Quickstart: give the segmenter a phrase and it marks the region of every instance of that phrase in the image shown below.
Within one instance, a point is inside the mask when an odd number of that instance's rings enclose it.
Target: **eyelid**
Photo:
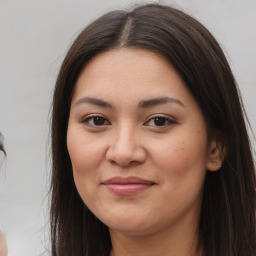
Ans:
[[[161,114],[157,114],[153,116],[152,116],[149,118],[148,119],[144,124],[145,125],[153,127],[161,128],[162,127],[162,128],[175,124],[177,124],[177,120],[176,122],[175,118]],[[164,119],[169,123],[164,125],[163,126],[151,125],[147,125],[148,123],[154,119],[156,118],[162,118]]]
[[[93,127],[99,128],[104,126],[112,124],[108,121],[108,119],[107,118],[100,114],[88,114],[90,115],[86,115],[81,121],[81,123],[87,124],[88,126]],[[99,117],[104,119],[107,124],[99,125],[94,125],[89,123],[89,121],[93,119],[94,118],[96,117]]]
[[[150,116],[147,120],[143,125],[146,126],[148,126],[156,128],[165,128],[174,124],[177,124],[177,122],[175,119],[175,118],[162,114],[155,114],[154,116]],[[110,121],[103,115],[101,114],[87,114],[81,121],[81,123],[91,127],[98,128],[109,125],[111,125]],[[150,125],[149,122],[157,118],[161,118],[165,119],[166,123],[167,124],[161,125]],[[92,119],[96,117],[99,117],[104,119],[104,124],[101,124],[97,125],[89,123],[90,120],[94,120]]]

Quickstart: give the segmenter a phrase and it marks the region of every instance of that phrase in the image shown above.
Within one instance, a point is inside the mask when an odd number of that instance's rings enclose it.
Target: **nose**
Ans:
[[[137,133],[131,128],[127,126],[126,126],[117,130],[112,138],[112,140],[106,153],[106,159],[113,164],[116,164],[125,167],[142,163],[146,160],[146,152],[142,145],[141,144],[141,139]]]

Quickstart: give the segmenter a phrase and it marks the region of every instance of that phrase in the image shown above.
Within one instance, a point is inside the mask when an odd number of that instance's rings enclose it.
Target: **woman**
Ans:
[[[255,255],[256,244],[255,223],[255,169],[243,115],[243,108],[232,72],[223,53],[215,39],[201,24],[181,11],[163,5],[149,4],[134,9],[130,12],[116,11],[104,15],[85,28],[72,45],[63,62],[57,81],[53,100],[52,123],[52,152],[53,162],[51,190],[52,194],[51,215],[52,255],[104,255],[108,256],[143,255],[159,255],[250,256]]]
[[[4,236],[0,230],[0,256],[6,256],[8,253],[8,251],[5,237]],[[0,151],[1,151],[5,154],[7,153],[5,152],[2,140],[2,135],[0,132]]]

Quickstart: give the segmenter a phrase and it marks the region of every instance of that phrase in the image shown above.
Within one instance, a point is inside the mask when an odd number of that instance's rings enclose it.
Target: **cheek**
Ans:
[[[80,131],[74,132],[72,130],[67,132],[67,144],[68,150],[73,167],[74,171],[76,171],[79,175],[88,174],[88,172],[95,171],[97,168],[101,163],[102,158],[104,154],[104,148],[101,143],[97,142],[99,141],[94,139],[93,140],[88,137],[85,138],[85,136]]]
[[[157,164],[161,170],[165,170],[165,174],[173,176],[182,177],[185,175],[192,175],[196,176],[197,174],[201,175],[201,174],[206,172],[207,154],[207,144],[206,135],[197,136],[189,133],[182,136],[176,136],[172,138],[171,137],[163,143],[162,142],[161,147],[155,147],[154,153],[151,154],[155,156],[154,159],[155,164]]]
[[[196,204],[199,207],[201,200],[202,192],[206,171],[206,141],[203,136],[198,137],[194,136],[191,140],[190,136],[183,139],[170,139],[168,145],[164,146],[155,151],[154,163],[159,171],[160,182],[163,192],[166,196],[163,199],[163,205],[169,205],[171,201],[175,207],[170,207],[167,214],[181,211],[186,210]]]
[[[102,147],[102,143],[97,143],[97,140],[91,139],[87,135],[85,138],[84,131],[75,130],[70,129],[67,134],[67,145],[72,165],[74,179],[77,190],[83,200],[86,204],[93,200],[94,200],[93,196],[87,197],[87,195],[95,195],[95,184],[100,183],[100,178],[98,170],[101,169],[100,166],[102,162],[102,158],[104,154],[104,148]]]

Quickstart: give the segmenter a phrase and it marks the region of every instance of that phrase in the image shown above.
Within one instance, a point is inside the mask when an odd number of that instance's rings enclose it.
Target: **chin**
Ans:
[[[108,219],[104,218],[103,222],[109,227],[110,231],[115,232],[127,234],[132,235],[146,235],[152,228],[153,230],[152,223],[148,217],[143,217],[140,219],[137,215],[135,219],[134,216],[120,216],[120,213],[119,216],[114,216]]]

